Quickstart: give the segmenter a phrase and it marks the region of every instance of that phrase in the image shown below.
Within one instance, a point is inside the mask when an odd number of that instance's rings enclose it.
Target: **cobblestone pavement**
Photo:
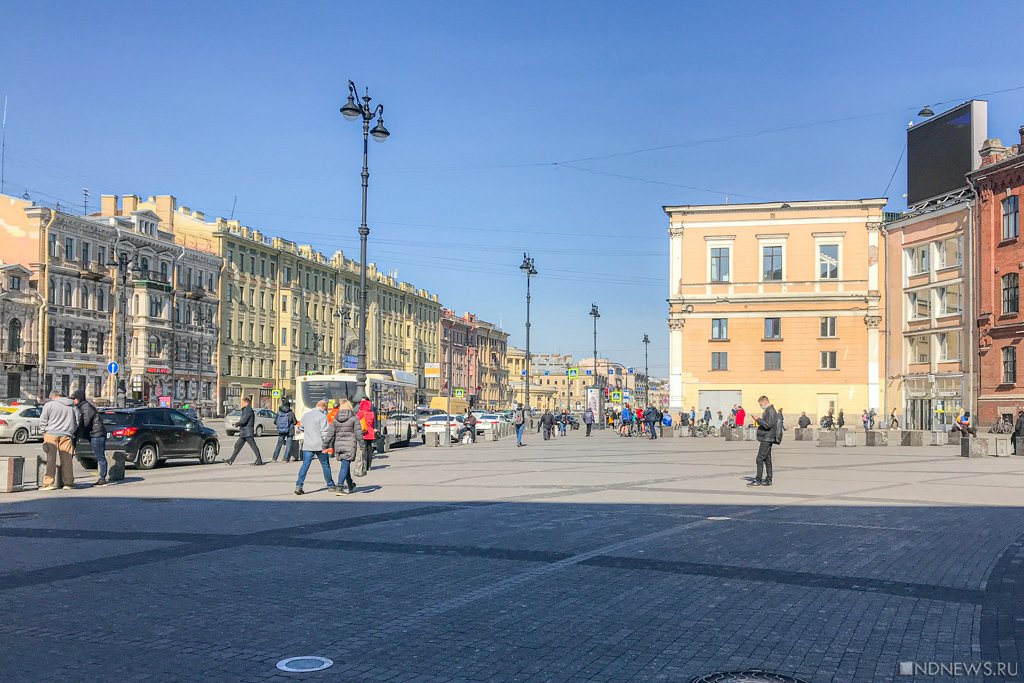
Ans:
[[[602,431],[589,440],[578,432],[545,443],[534,436],[523,450],[506,441],[447,449],[417,446],[380,455],[354,495],[328,495],[318,468],[311,468],[303,497],[293,495],[295,464],[236,465],[171,465],[147,472],[130,471],[127,482],[99,489],[0,495],[0,681],[259,681],[292,679],[370,681],[684,681],[715,671],[761,669],[812,681],[954,681],[952,676],[898,676],[900,662],[1003,662],[1018,666],[1017,675],[983,679],[1024,681],[1024,458],[962,459],[955,447],[823,449],[789,441],[776,449],[773,488],[746,488],[753,471],[754,445],[714,439],[622,439]],[[313,674],[284,674],[275,662],[296,655],[321,655],[335,660],[332,668]]]

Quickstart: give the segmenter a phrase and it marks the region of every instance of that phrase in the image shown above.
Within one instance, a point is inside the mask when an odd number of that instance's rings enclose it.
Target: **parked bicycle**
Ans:
[[[693,436],[698,437],[718,437],[720,434],[718,428],[705,422],[703,420],[698,422],[693,431]]]
[[[1001,419],[994,424],[989,430],[990,433],[999,434],[1012,434],[1014,430],[1011,422],[1005,419]]]

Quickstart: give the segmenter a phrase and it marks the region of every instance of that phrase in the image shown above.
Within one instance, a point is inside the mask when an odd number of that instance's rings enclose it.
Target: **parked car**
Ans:
[[[0,399],[0,406],[13,407],[15,406],[28,405],[40,407],[40,403],[36,399],[13,397],[7,397],[9,398]]]
[[[254,409],[255,420],[254,431],[254,436],[261,437],[264,433],[276,435],[277,433],[276,423],[277,413],[268,409]],[[238,431],[237,425],[241,414],[241,410],[233,410],[225,418],[225,428],[227,435],[234,436]]]
[[[219,452],[219,442],[216,432],[187,417],[178,411],[166,408],[99,409],[107,429],[106,452],[108,456],[122,453],[126,462],[133,463],[140,469],[153,469],[166,460],[182,458],[198,459],[201,464],[209,464],[215,461]],[[86,469],[95,469],[98,465],[89,440],[79,438],[76,448],[76,457]]]
[[[503,418],[499,415],[491,413],[480,413],[478,416],[475,412],[474,414],[477,418],[477,434],[482,435],[494,428],[495,425],[505,422]]]
[[[422,439],[425,444],[427,434],[444,434],[446,430],[446,424],[449,437],[453,442],[457,442],[459,431],[464,428],[464,418],[460,415],[451,415],[449,420],[446,414],[431,416],[425,420]]]
[[[41,408],[35,405],[27,404],[0,407],[0,439],[11,439],[12,443],[19,444],[24,444],[30,439],[42,440],[42,432],[40,428],[40,422]]]
[[[424,408],[418,408],[414,413],[417,426],[420,434],[422,435],[425,421],[430,417],[436,415],[441,415],[445,414],[443,410]]]

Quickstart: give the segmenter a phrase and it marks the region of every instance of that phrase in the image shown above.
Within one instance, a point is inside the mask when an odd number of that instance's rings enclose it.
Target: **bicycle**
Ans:
[[[1012,423],[1004,419],[1001,419],[990,428],[989,432],[996,434],[1012,434],[1014,430]]]

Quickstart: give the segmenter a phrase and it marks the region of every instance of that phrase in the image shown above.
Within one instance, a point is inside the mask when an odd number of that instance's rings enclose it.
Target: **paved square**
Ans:
[[[774,487],[747,488],[756,446],[717,439],[623,439],[603,431],[588,440],[577,432],[546,442],[533,436],[522,450],[509,441],[451,448],[411,447],[380,456],[352,496],[329,496],[312,467],[303,497],[293,495],[296,465],[173,465],[146,472],[129,471],[129,481],[102,489],[19,493],[0,498],[0,681],[255,681],[292,679],[372,681],[684,681],[716,671],[760,669],[812,681],[954,680],[950,677],[899,676],[900,662],[1004,662],[1018,665],[1016,676],[984,680],[1024,680],[1024,458],[962,459],[956,447],[824,449],[791,440],[776,448]],[[314,674],[286,674],[274,668],[279,659],[314,654],[334,659],[333,667]]]

